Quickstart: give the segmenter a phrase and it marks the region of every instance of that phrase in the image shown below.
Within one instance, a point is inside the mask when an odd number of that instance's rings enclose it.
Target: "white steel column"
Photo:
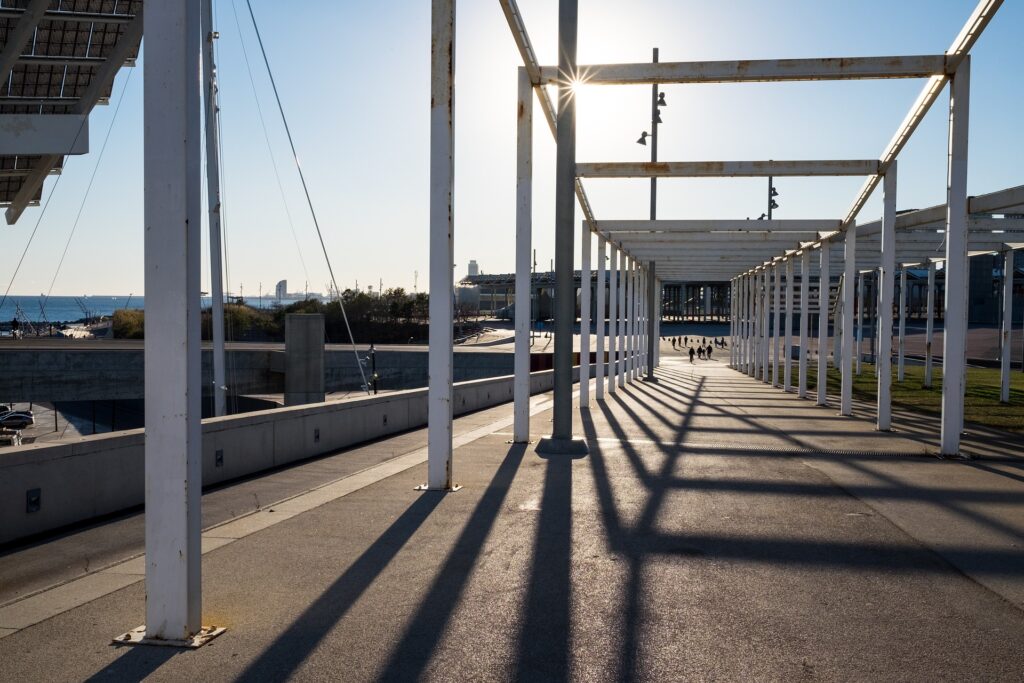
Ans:
[[[595,317],[596,351],[596,366],[595,370],[596,382],[596,400],[603,400],[605,396],[605,365],[606,285],[607,278],[606,255],[606,239],[598,233],[597,245],[598,249],[597,256],[596,313]]]
[[[620,295],[618,257],[619,251],[613,242],[610,246],[609,263],[609,328],[608,336],[609,358],[607,381],[607,389],[610,394],[614,394],[616,390],[620,351],[619,338],[619,314],[620,308],[618,303]]]
[[[729,349],[729,368],[735,368],[735,279],[731,279],[729,285],[730,299],[729,314],[730,318],[729,341],[730,346]]]
[[[452,301],[454,209],[453,187],[454,179],[454,92],[455,0],[432,0],[431,98],[429,203],[430,255],[429,341],[428,374],[428,489],[447,490],[452,488],[453,300]]]
[[[632,380],[636,360],[635,356],[636,350],[635,336],[636,324],[636,260],[630,257],[627,270],[628,274],[627,324],[627,357],[625,378],[627,382]]]
[[[907,302],[907,269],[904,265],[900,271],[899,317],[898,338],[898,365],[897,378],[899,382],[903,382],[905,378],[905,346]]]
[[[655,315],[654,323],[655,337],[653,349],[654,349],[654,367],[660,367],[660,352],[661,326],[663,310],[663,301],[664,297],[663,290],[663,282],[656,278],[655,281],[655,289],[656,297],[653,308]]]
[[[854,285],[856,270],[856,250],[857,226],[852,221],[847,228],[844,241],[845,251],[844,255],[845,263],[844,281],[842,291],[843,296],[841,370],[842,368],[840,411],[841,415],[848,416],[852,414],[853,354],[854,334],[853,330],[854,320]]]
[[[959,453],[963,421],[966,351],[968,275],[967,234],[967,193],[968,133],[970,78],[970,56],[966,56],[950,80],[949,129],[947,197],[944,330],[941,435],[941,455],[955,455]]]
[[[763,273],[763,286],[762,331],[762,381],[768,384],[770,369],[770,352],[771,296],[772,292],[771,288],[770,269],[765,267]]]
[[[1011,351],[1013,299],[1014,263],[1014,252],[1007,249],[1004,253],[1003,288],[1003,315],[1000,354],[1001,382],[1000,401],[1004,403],[1010,403],[1010,389]]]
[[[855,374],[859,376],[862,372],[862,353],[863,331],[863,324],[864,320],[863,316],[865,283],[864,274],[859,272],[857,274],[857,299],[856,322],[856,339],[855,344],[856,350],[855,361]]]
[[[580,388],[580,407],[584,408],[590,405],[590,343],[591,267],[591,234],[589,225],[586,221],[582,221],[581,240],[581,274],[580,307],[580,361],[579,366]]]
[[[145,343],[145,503],[146,639],[187,641],[201,630],[201,508],[202,464],[200,320],[201,221],[200,14],[200,0],[152,4],[145,8],[146,59],[144,65],[144,253],[146,302]]]
[[[774,318],[772,328],[773,353],[772,364],[772,386],[785,388],[779,373],[780,366],[781,338],[781,281],[782,275],[781,264],[776,263],[772,270],[774,275],[774,297],[773,306]]]
[[[760,276],[759,271],[755,269],[751,277],[752,305],[752,316],[753,320],[751,336],[752,340],[752,377],[756,379],[759,377],[761,356],[760,350],[761,318],[761,307],[762,299],[760,291]]]
[[[819,328],[818,335],[817,384],[816,392],[817,396],[817,405],[823,406],[827,405],[827,361],[829,341],[830,254],[831,246],[828,241],[823,241],[820,248],[819,305]]]
[[[877,430],[888,431],[891,427],[891,366],[893,307],[893,292],[895,284],[895,258],[896,240],[895,233],[897,178],[897,162],[893,161],[884,175],[883,184],[883,209],[881,233],[881,264],[879,278],[879,304],[877,316],[877,356],[875,360],[877,373]]]
[[[783,336],[784,355],[783,362],[784,367],[783,374],[783,391],[789,392],[792,387],[792,365],[791,361],[792,333],[793,301],[793,286],[794,266],[792,257],[787,257],[785,264],[786,289],[785,294],[785,322]]]
[[[637,376],[637,369],[639,365],[639,350],[640,308],[639,304],[640,296],[640,264],[636,259],[632,259],[631,278],[631,310],[630,321],[631,329],[630,342],[631,348],[629,372],[629,381],[635,380]]]
[[[928,261],[926,304],[927,309],[926,314],[925,364],[923,384],[925,388],[932,388],[932,383],[934,322],[935,312],[936,266],[935,261]]]
[[[628,321],[628,310],[626,304],[626,296],[628,288],[627,259],[625,251],[619,250],[619,276],[620,280],[618,304],[620,321],[618,338],[619,360],[616,375],[618,386],[621,388],[625,386],[625,376],[628,350],[626,345]]]
[[[810,269],[810,250],[805,249],[801,255],[800,313],[799,332],[798,390],[798,396],[806,399],[807,391],[807,366],[809,355],[809,291]]]
[[[205,148],[209,225],[212,357],[214,415],[221,416],[226,415],[225,340],[221,221],[220,165],[218,131],[219,105],[213,43],[216,35],[213,29],[212,10],[212,0],[202,0],[202,21],[204,99],[205,109]]]
[[[530,439],[529,414],[530,388],[530,342],[532,307],[531,257],[532,225],[532,152],[533,98],[532,85],[525,68],[520,67],[518,71],[516,198],[515,302],[514,406],[513,442],[526,444]]]

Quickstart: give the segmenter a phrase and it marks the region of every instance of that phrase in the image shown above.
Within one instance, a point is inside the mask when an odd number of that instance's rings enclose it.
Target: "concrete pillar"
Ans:
[[[620,353],[619,338],[619,315],[620,307],[618,302],[620,297],[618,256],[619,252],[615,245],[611,243],[609,258],[609,330],[608,334],[609,360],[607,382],[607,389],[610,394],[614,394],[616,390]]]
[[[145,463],[146,639],[186,642],[201,630],[201,508],[202,464],[200,338],[201,142],[200,119],[200,0],[147,5],[144,20],[147,59],[144,64],[144,261],[146,307],[144,368],[145,382]]]
[[[627,356],[624,380],[628,382],[633,379],[633,370],[635,366],[635,359],[636,347],[635,340],[636,318],[636,261],[630,256],[627,269],[627,309],[626,313],[627,321],[627,335],[626,340]]]
[[[950,80],[949,129],[947,191],[944,333],[941,434],[941,454],[958,455],[963,422],[966,352],[968,277],[967,230],[967,181],[970,74],[970,56],[966,56]]]
[[[782,267],[781,263],[776,263],[772,269],[775,274],[775,299],[772,303],[772,307],[775,313],[775,318],[772,325],[772,343],[771,378],[772,386],[780,386],[785,389],[784,385],[778,375],[778,367],[781,360],[782,330],[782,303],[781,299],[782,287]]]
[[[907,303],[907,269],[904,265],[900,271],[899,319],[898,336],[898,381],[903,382],[905,378],[905,346]]]
[[[570,83],[562,80],[558,86],[556,130],[555,255],[555,314],[553,415],[551,437],[542,441],[537,450],[549,453],[586,453],[586,445],[581,441],[573,441],[573,402],[572,398],[575,313],[574,245],[576,124],[575,120],[576,100]],[[559,0],[558,65],[561,74],[576,74],[578,0]]]
[[[1001,382],[1000,401],[1004,403],[1010,403],[1010,386],[1012,321],[1013,309],[1014,253],[1012,250],[1005,250],[1004,255],[1003,278],[1003,305],[1000,356]]]
[[[758,323],[756,290],[757,278],[757,270],[748,273],[747,280],[747,314],[748,318],[747,325],[747,374],[753,378],[757,376],[757,345]]]
[[[428,390],[428,489],[449,491],[452,487],[453,307],[452,301],[454,213],[454,61],[452,57],[455,50],[455,0],[432,0],[430,163],[429,231],[430,285],[429,316],[433,324],[429,325]]]
[[[933,348],[936,283],[936,261],[929,261],[927,265],[928,269],[927,280],[926,309],[925,368],[923,386],[927,388],[932,388]]]
[[[599,233],[597,243],[598,247],[597,260],[596,309],[596,323],[595,327],[596,341],[596,366],[595,370],[596,382],[596,400],[603,400],[605,396],[605,360],[606,291],[607,274],[606,257],[606,240]]]
[[[823,241],[820,248],[819,307],[819,322],[817,372],[817,405],[823,406],[827,405],[827,364],[829,333],[829,301],[830,279],[830,256],[831,246],[828,241]]]
[[[801,255],[800,313],[799,334],[798,387],[798,396],[806,399],[807,391],[807,365],[809,354],[809,300],[810,260],[810,250],[805,249]]]
[[[844,245],[845,249],[844,258],[843,308],[842,315],[843,328],[842,349],[842,368],[840,414],[847,416],[852,415],[853,351],[854,333],[853,329],[854,321],[854,284],[856,272],[856,250],[857,228],[856,224],[852,222],[848,225],[845,235]]]
[[[729,367],[734,369],[735,365],[735,278],[730,280],[729,287],[730,298],[729,305]]]
[[[876,317],[878,329],[878,352],[875,360],[877,372],[877,430],[888,431],[891,427],[891,364],[893,291],[895,284],[895,258],[896,240],[895,233],[897,178],[897,162],[893,161],[885,173],[883,181],[883,208],[881,242],[881,264],[879,278],[879,305]]]
[[[513,385],[514,407],[513,442],[526,444],[530,439],[529,412],[530,390],[530,343],[532,308],[531,295],[532,203],[532,140],[533,118],[533,88],[525,68],[520,66],[518,75],[516,190],[515,314],[514,381]]]
[[[325,402],[324,363],[324,316],[320,314],[287,314],[285,323],[285,385],[284,400],[286,406]]]
[[[580,407],[585,408],[590,406],[590,336],[591,302],[591,234],[589,224],[584,220],[581,224],[581,273],[580,320]]]

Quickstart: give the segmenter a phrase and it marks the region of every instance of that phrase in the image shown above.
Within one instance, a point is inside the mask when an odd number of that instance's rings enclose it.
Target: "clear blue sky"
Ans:
[[[421,292],[428,282],[428,142],[430,1],[280,3],[252,0],[341,287],[375,285],[413,287],[416,270]],[[976,3],[972,0],[709,2],[587,0],[581,3],[579,63],[646,61],[658,45],[662,61],[941,53],[947,49]],[[290,290],[301,290],[307,277],[298,254],[306,261],[310,290],[324,291],[328,277],[242,0],[234,0],[242,30],[236,24],[231,0],[217,0],[224,137],[230,290],[252,295],[287,277]],[[920,80],[667,87],[659,156],[666,160],[697,160],[878,157],[924,84]],[[496,0],[461,0],[457,19],[456,108],[456,265],[460,276],[471,258],[486,272],[511,272],[514,252],[515,102],[518,55]],[[54,290],[57,295],[142,293],[142,69],[136,69],[79,228]],[[1007,1],[973,52],[969,193],[976,194],[1024,183],[1024,93],[1018,76],[1024,72],[1024,4]],[[587,87],[580,95],[578,154],[579,161],[643,160],[649,152],[634,141],[649,124],[648,87]],[[98,155],[71,158],[12,292],[20,295],[46,291]],[[763,210],[764,180],[665,180],[658,186],[660,218],[754,218]],[[947,95],[943,95],[900,158],[899,209],[921,207],[944,202]],[[779,218],[842,217],[862,182],[857,179],[779,179]],[[537,108],[534,239],[540,268],[547,268],[553,247],[554,144]],[[587,188],[598,218],[647,218],[648,184],[641,180],[590,181]],[[521,0],[520,4],[541,62],[556,62],[557,1]],[[241,50],[244,38],[297,237],[292,236],[273,172]],[[4,287],[40,212],[30,208],[15,228],[7,227],[0,263]],[[91,121],[91,148],[97,153],[115,107],[97,107]],[[881,203],[876,196],[861,214],[862,221],[877,218]],[[114,87],[115,102],[128,71],[123,71]],[[204,290],[210,287],[204,254]]]

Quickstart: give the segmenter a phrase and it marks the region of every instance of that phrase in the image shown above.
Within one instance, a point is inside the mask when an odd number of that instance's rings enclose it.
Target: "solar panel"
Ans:
[[[21,114],[43,115],[88,114],[96,103],[107,103],[117,70],[135,62],[142,33],[142,0],[0,0],[0,115]],[[46,175],[60,172],[64,157],[52,155],[22,156],[3,155],[0,148],[0,205],[11,205],[6,218],[12,224],[27,205],[38,203]]]

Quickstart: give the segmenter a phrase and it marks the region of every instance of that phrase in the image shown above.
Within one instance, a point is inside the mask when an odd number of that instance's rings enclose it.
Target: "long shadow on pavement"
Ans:
[[[526,450],[526,444],[513,444],[495,474],[490,484],[480,499],[429,589],[394,650],[380,677],[381,680],[418,680],[427,667],[465,588],[518,470]]]

